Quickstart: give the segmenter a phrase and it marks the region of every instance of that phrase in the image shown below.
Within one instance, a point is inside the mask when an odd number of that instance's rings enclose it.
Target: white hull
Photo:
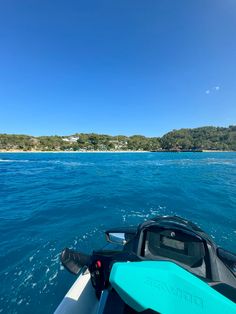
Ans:
[[[54,313],[57,314],[93,314],[97,313],[99,302],[95,294],[95,290],[92,286],[90,278],[90,272],[85,272],[80,275],[68,292],[63,299]]]

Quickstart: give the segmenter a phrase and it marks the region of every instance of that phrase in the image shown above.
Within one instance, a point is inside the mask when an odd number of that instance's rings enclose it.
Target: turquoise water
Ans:
[[[177,214],[192,220],[197,223],[214,237],[217,243],[236,252],[236,153],[124,153],[120,154],[106,153],[93,154],[67,153],[27,153],[9,154],[1,153],[0,158],[0,227],[1,235],[0,258],[0,313],[52,313],[75,278],[60,267],[58,256],[63,247],[67,246],[87,252],[100,247],[103,240],[103,231],[111,226],[135,224],[158,214]]]

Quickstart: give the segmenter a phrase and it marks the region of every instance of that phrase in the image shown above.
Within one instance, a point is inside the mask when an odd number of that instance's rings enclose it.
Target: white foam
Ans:
[[[45,161],[41,161],[39,162],[44,163],[56,165],[70,166],[74,167],[87,166],[92,166],[95,164],[93,163],[85,162],[69,161],[53,160],[47,160],[49,161],[43,160]]]
[[[23,301],[23,299],[20,299],[17,303],[17,305],[20,305]]]
[[[56,256],[50,260],[52,261],[53,262],[59,261],[58,260],[58,256]]]
[[[50,282],[57,277],[58,273],[58,271],[56,271],[55,274],[52,275],[49,279]]]
[[[29,160],[12,160],[4,159],[0,159],[0,162],[4,162],[19,163],[26,163],[31,161]]]
[[[26,282],[34,276],[31,274],[29,274],[24,281],[25,282]]]

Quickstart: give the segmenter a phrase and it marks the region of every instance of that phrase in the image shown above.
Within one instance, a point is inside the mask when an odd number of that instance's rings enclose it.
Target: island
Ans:
[[[236,126],[232,125],[228,127],[218,127],[210,126],[195,128],[185,128],[177,130],[173,130],[160,137],[146,137],[142,135],[135,135],[131,136],[119,135],[115,136],[92,133],[78,133],[66,136],[36,136],[13,134],[0,134],[0,152],[14,152],[18,151],[29,152],[51,151],[56,152],[85,152],[92,151],[97,152],[101,151],[114,152],[133,151],[142,152],[146,151],[157,152],[167,152],[165,151],[178,152],[223,151],[236,151]]]

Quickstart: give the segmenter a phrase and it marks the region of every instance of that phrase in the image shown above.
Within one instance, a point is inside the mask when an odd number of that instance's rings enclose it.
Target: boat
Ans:
[[[56,314],[72,314],[76,313],[87,314],[102,314],[139,313],[152,314],[156,313],[163,314],[236,314],[236,255],[218,246],[211,237],[198,226],[190,221],[177,216],[157,216],[134,227],[125,227],[109,229],[105,233],[106,239],[111,247],[96,251],[89,255],[66,248],[61,252],[61,262],[67,270],[78,277],[55,311]]]

